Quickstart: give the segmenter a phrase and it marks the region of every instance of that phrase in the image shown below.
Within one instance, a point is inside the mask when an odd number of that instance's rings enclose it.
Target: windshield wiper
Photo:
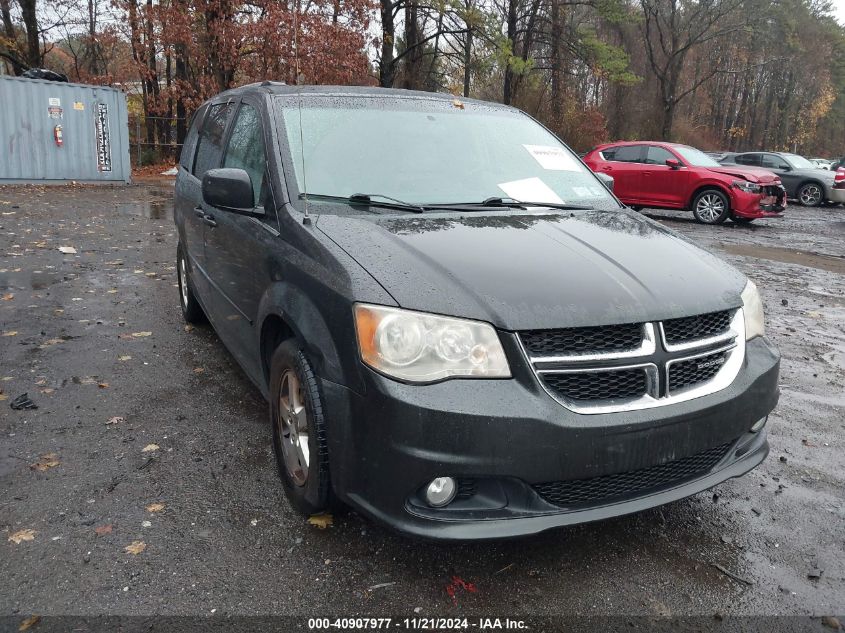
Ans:
[[[356,205],[363,205],[407,211],[417,213],[421,213],[425,211],[425,207],[405,202],[382,194],[372,193],[365,194],[361,193],[356,193],[349,196],[339,196],[323,194],[307,193],[303,193],[299,195],[299,199],[312,198],[322,200],[346,203]]]
[[[480,202],[453,203],[441,204],[427,204],[425,208],[432,209],[452,209],[475,208],[512,208],[525,209],[533,207],[557,209],[560,210],[594,210],[591,206],[574,205],[563,203],[533,202],[522,201],[507,197],[490,197]]]

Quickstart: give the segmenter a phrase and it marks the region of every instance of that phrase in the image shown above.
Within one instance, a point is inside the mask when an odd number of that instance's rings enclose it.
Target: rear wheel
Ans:
[[[824,200],[824,193],[821,185],[817,183],[811,182],[801,186],[798,191],[798,200],[803,206],[816,207],[820,205]]]
[[[325,429],[324,411],[317,380],[307,359],[294,339],[288,339],[276,349],[271,360],[270,383],[270,414],[273,433],[273,445],[279,474],[282,480],[287,497],[296,510],[307,516],[325,511],[330,507],[331,497],[327,441]]]
[[[729,215],[730,211],[729,201],[726,195],[717,189],[706,189],[698,194],[693,201],[693,214],[696,220],[705,224],[718,224],[724,222]]]
[[[205,316],[201,307],[194,294],[190,280],[186,257],[181,242],[177,248],[177,274],[179,290],[180,304],[183,316],[186,322],[192,324],[202,322]]]

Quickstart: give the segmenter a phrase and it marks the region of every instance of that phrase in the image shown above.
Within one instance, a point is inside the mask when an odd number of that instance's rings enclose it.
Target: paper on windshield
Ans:
[[[564,201],[547,185],[538,176],[524,179],[502,183],[496,185],[508,196],[518,201],[544,203],[563,203]]]
[[[575,160],[573,156],[560,147],[524,144],[523,146],[542,167],[547,170],[560,171],[581,171],[581,165]]]

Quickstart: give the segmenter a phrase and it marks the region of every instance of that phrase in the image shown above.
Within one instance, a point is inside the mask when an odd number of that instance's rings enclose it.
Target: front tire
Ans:
[[[329,475],[328,446],[325,429],[325,416],[317,380],[306,357],[300,349],[295,339],[288,339],[276,349],[271,360],[270,375],[270,415],[273,432],[273,444],[277,467],[286,494],[292,506],[303,515],[309,516],[326,511],[331,506],[331,491]]]
[[[723,222],[729,217],[730,211],[730,206],[728,198],[724,193],[717,189],[706,189],[697,194],[693,202],[693,215],[697,221],[706,224],[718,224]]]
[[[187,259],[181,242],[177,248],[177,261],[176,265],[179,290],[180,305],[184,319],[187,323],[191,324],[202,323],[205,319],[205,315],[193,291],[188,270]]]
[[[822,187],[819,183],[811,182],[803,185],[799,188],[797,195],[799,201],[803,206],[812,207],[818,207],[824,200],[824,192]]]

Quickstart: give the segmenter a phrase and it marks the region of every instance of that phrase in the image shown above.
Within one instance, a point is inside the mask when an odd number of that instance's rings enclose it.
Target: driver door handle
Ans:
[[[195,207],[194,210],[196,216],[201,218],[205,218],[205,213],[203,209],[200,207]]]
[[[202,219],[205,224],[212,227],[216,227],[217,223],[215,219],[211,216],[207,214],[205,214]]]

